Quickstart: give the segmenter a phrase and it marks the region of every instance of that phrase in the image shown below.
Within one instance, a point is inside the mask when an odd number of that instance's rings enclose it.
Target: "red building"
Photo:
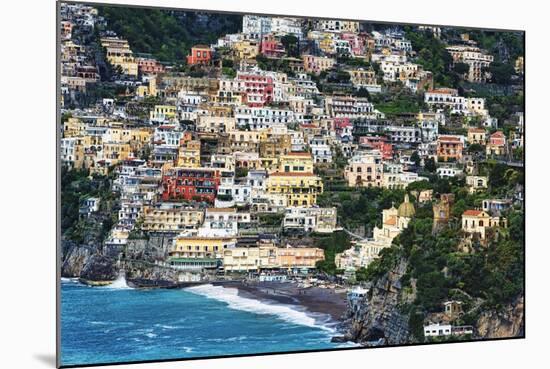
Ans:
[[[138,68],[139,72],[142,74],[152,74],[163,73],[165,70],[164,66],[154,59],[144,58],[137,58]]]
[[[220,182],[220,173],[217,169],[203,168],[171,168],[163,175],[162,182],[162,201],[175,200],[194,200],[214,202]]]
[[[211,50],[208,46],[204,45],[197,45],[193,47],[192,46],[190,55],[187,56],[187,64],[192,65],[200,64],[201,65],[206,65],[210,64],[212,56]]]
[[[260,51],[263,55],[267,57],[278,58],[285,56],[285,49],[281,42],[276,38],[272,35],[267,35],[263,37],[260,46]]]
[[[334,118],[334,129],[337,135],[338,136],[342,138],[347,137],[351,138],[352,136],[353,128],[353,124],[351,123],[349,118]]]
[[[393,157],[393,144],[389,143],[387,138],[383,136],[363,136],[359,138],[359,144],[375,150],[379,150],[382,156],[382,160],[391,160]]]
[[[272,102],[273,101],[274,87],[273,77],[258,74],[240,73],[237,76],[237,80],[244,83],[245,97],[245,103],[251,107],[261,107]]]

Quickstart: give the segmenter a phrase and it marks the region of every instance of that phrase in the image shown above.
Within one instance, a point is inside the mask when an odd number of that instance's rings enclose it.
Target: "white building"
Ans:
[[[437,175],[442,178],[449,178],[459,176],[463,174],[463,171],[457,167],[444,165],[437,168],[436,171]]]
[[[310,146],[313,157],[315,163],[332,163],[332,154],[331,147],[328,143],[326,137],[322,136],[315,136],[310,139],[309,146]]]
[[[235,108],[235,117],[237,126],[242,127],[249,126],[252,130],[267,129],[276,124],[287,124],[295,121],[295,116],[292,110],[263,107],[257,107],[239,106]]]
[[[427,337],[435,337],[450,336],[452,333],[452,326],[449,324],[442,325],[438,323],[436,324],[432,324],[425,326],[424,327],[424,336]]]
[[[286,230],[293,230],[303,232],[331,233],[336,230],[337,218],[337,210],[333,207],[329,208],[309,207],[288,207],[285,211],[283,222],[283,228]]]

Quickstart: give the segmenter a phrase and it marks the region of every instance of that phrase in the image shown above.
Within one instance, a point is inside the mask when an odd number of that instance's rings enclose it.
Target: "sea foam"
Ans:
[[[132,289],[132,288],[128,286],[126,279],[124,274],[120,274],[117,279],[110,284],[106,286],[100,287],[106,289],[117,290]]]
[[[289,305],[269,303],[264,301],[243,297],[238,295],[238,290],[234,288],[225,288],[221,286],[215,286],[209,284],[191,287],[184,289],[187,291],[226,303],[228,307],[236,310],[240,310],[258,314],[274,315],[281,319],[291,323],[305,326],[319,328],[331,332],[335,332],[334,328],[321,324],[311,315],[303,311],[300,311]]]
[[[61,282],[64,283],[79,283],[79,279],[77,278],[73,278],[61,277]]]

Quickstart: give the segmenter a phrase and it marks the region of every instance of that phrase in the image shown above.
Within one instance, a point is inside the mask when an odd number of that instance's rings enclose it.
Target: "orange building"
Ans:
[[[203,45],[197,45],[191,48],[191,54],[187,56],[187,64],[191,65],[195,65],[199,64],[202,65],[206,65],[210,63],[212,55],[211,54],[211,50],[209,46]]]
[[[446,161],[453,160],[459,160],[462,158],[463,144],[461,138],[457,136],[445,135],[440,135],[437,141],[437,154],[438,160]]]

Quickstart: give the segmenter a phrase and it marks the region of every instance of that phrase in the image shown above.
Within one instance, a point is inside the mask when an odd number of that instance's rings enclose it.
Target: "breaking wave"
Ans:
[[[105,289],[120,290],[131,289],[133,288],[129,287],[126,281],[125,276],[124,274],[120,274],[117,279],[107,286],[101,287]]]
[[[335,329],[321,323],[311,314],[296,309],[289,305],[269,303],[265,301],[242,297],[238,295],[238,290],[234,288],[225,288],[221,286],[215,286],[208,284],[199,286],[189,287],[184,290],[226,303],[229,308],[259,314],[274,315],[283,320],[294,324],[317,328],[333,333]]]

